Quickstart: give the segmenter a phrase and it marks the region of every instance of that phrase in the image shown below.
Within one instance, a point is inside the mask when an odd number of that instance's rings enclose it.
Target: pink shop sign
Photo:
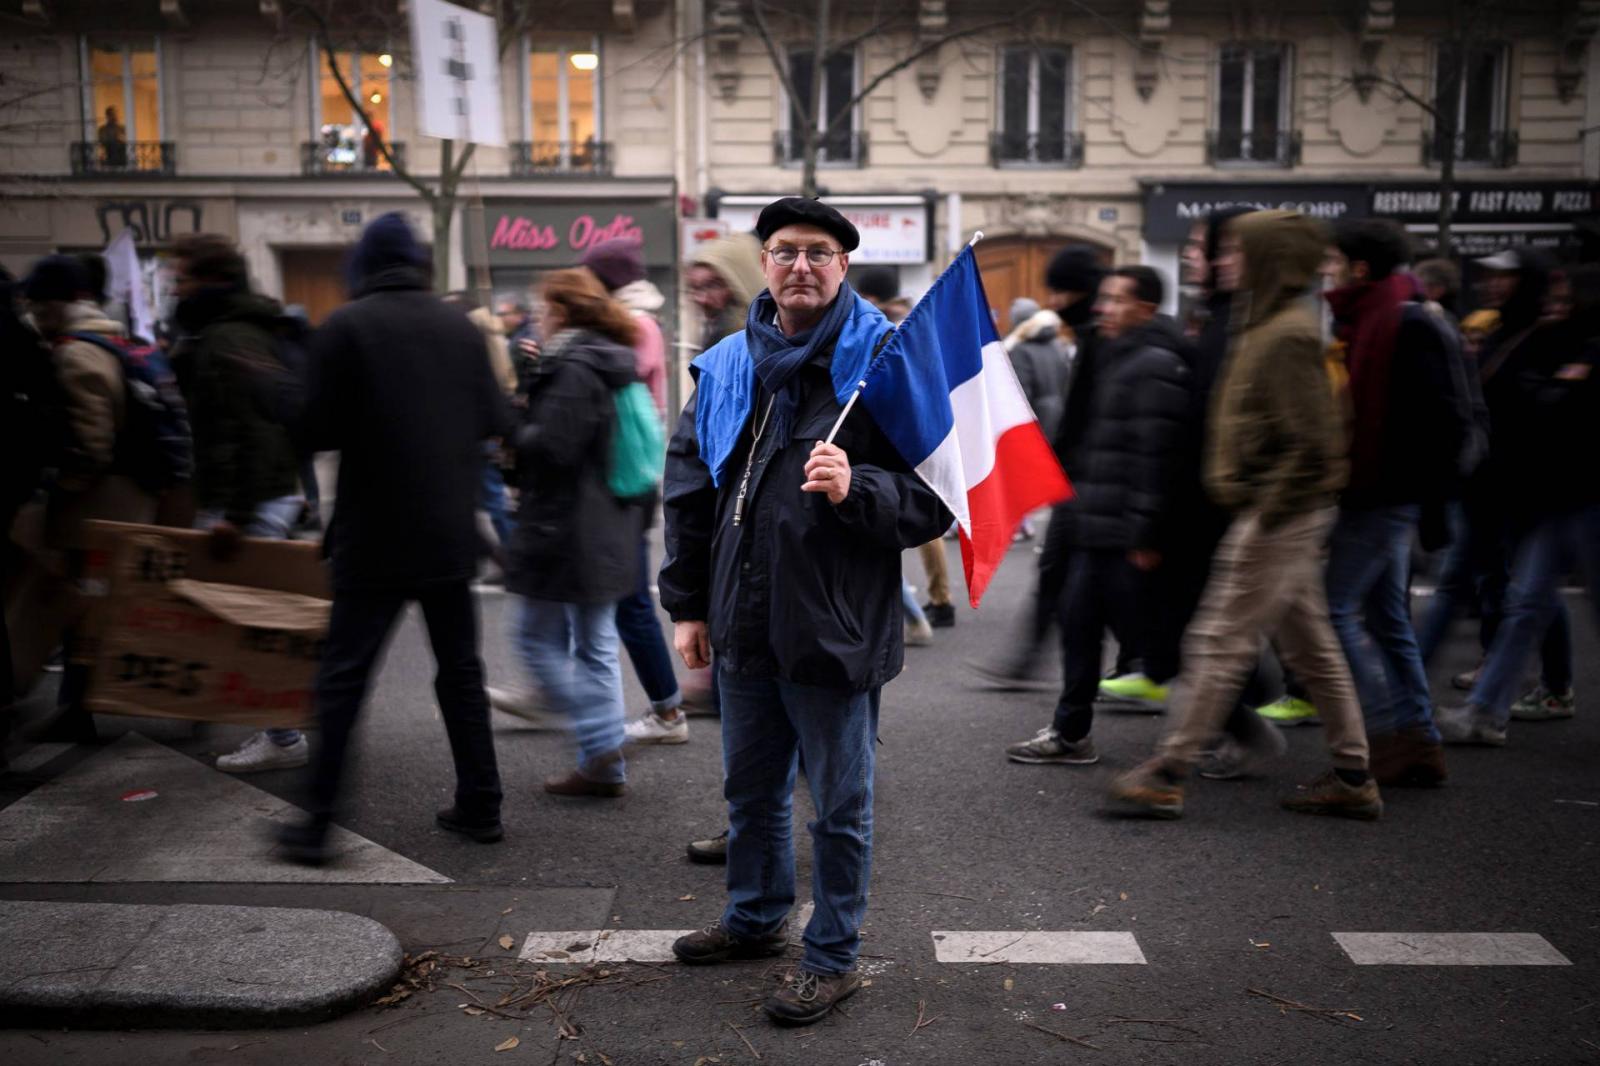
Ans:
[[[639,242],[644,248],[646,262],[672,263],[675,235],[671,211],[646,206],[621,210],[587,209],[574,205],[529,206],[524,208],[491,211],[487,218],[489,259],[492,265],[519,265],[554,266],[575,264],[587,250],[605,241],[620,238]]]

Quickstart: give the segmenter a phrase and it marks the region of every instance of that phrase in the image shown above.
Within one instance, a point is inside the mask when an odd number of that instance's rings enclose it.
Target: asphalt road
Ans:
[[[1035,1062],[1176,1063],[1600,1063],[1600,802],[1597,644],[1592,611],[1575,599],[1579,718],[1565,723],[1515,725],[1507,749],[1451,751],[1451,783],[1437,791],[1388,790],[1385,819],[1373,825],[1304,818],[1277,810],[1275,796],[1324,767],[1320,729],[1290,730],[1290,755],[1263,780],[1196,784],[1180,823],[1111,821],[1097,812],[1108,776],[1149,753],[1161,721],[1148,715],[1102,715],[1094,732],[1104,761],[1092,768],[1012,766],[1001,749],[1047,723],[1053,696],[987,693],[971,686],[962,659],[998,655],[1024,602],[1035,557],[1022,545],[1003,568],[980,614],[961,608],[958,626],[908,654],[908,671],[886,689],[879,754],[875,870],[863,965],[872,983],[839,1014],[808,1030],[773,1030],[751,1002],[780,977],[781,966],[618,966],[563,1012],[581,1036],[563,1041],[552,1010],[520,1020],[463,1011],[464,994],[446,987],[310,1029],[231,1033],[0,1032],[0,1053],[10,1063],[337,1063],[469,1061],[826,1064],[838,1066]],[[455,885],[21,884],[25,871],[0,871],[0,894],[15,898],[196,901],[339,907],[377,915],[415,952],[430,946],[495,958],[497,937],[544,930],[692,928],[719,914],[722,871],[687,863],[682,845],[723,825],[716,720],[694,718],[689,745],[641,750],[629,758],[629,796],[609,803],[547,797],[538,782],[571,764],[566,739],[498,721],[507,839],[499,846],[467,845],[434,829],[431,812],[450,802],[449,756],[431,694],[431,663],[417,617],[398,630],[364,722],[346,827],[454,881]],[[1355,965],[1333,933],[1537,933],[1571,966]],[[934,935],[962,931],[1131,933],[1144,964],[938,962]],[[243,733],[140,720],[101,720],[113,732],[131,728],[205,764]],[[481,600],[491,684],[518,680],[505,632],[508,599],[487,593]],[[80,749],[61,754],[30,774],[0,778],[0,804],[93,756]],[[1470,627],[1464,623],[1436,670],[1439,698],[1454,701],[1444,679],[1471,660]],[[254,776],[249,783],[293,802],[299,778],[289,772]],[[630,706],[644,706],[632,676],[627,677]],[[802,885],[810,875],[802,828]]]

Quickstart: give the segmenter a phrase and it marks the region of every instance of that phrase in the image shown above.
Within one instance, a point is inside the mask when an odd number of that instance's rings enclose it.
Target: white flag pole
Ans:
[[[866,382],[863,378],[858,383],[855,390],[847,402],[826,438],[824,443],[831,445],[847,417],[866,386]],[[967,247],[973,247],[985,237],[982,231],[976,231]]]

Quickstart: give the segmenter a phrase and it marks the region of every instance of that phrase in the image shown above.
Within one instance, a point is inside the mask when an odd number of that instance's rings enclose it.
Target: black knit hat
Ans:
[[[1095,249],[1087,245],[1076,244],[1065,247],[1052,258],[1045,273],[1045,284],[1051,291],[1063,293],[1089,293],[1096,292],[1106,272]]]
[[[860,239],[858,229],[837,210],[817,200],[799,197],[784,197],[766,206],[757,218],[756,234],[763,243],[776,231],[790,225],[809,225],[822,229],[837,239],[846,254],[858,248]]]

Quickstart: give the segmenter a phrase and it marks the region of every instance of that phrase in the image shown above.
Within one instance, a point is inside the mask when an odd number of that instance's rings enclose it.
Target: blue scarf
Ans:
[[[848,282],[844,280],[835,299],[816,326],[792,336],[784,334],[776,321],[777,307],[769,291],[764,291],[753,301],[747,315],[746,342],[755,371],[763,389],[774,399],[771,418],[771,430],[779,440],[788,438],[800,400],[798,388],[789,388],[800,370],[836,339],[854,309],[855,295]]]
[[[776,309],[768,293],[757,297],[747,318],[747,328],[720,341],[692,363],[696,381],[696,429],[700,457],[710,471],[715,485],[722,486],[727,461],[754,412],[761,388],[774,398],[771,432],[790,432],[799,401],[798,388],[793,385],[799,369],[833,342],[831,377],[836,398],[842,405],[855,389],[885,334],[894,328],[880,312],[845,285],[819,325],[795,338],[785,337],[773,322]]]

